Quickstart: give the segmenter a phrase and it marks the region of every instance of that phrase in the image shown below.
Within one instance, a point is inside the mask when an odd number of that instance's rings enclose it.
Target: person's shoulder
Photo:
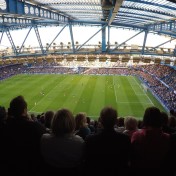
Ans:
[[[52,138],[52,135],[48,133],[44,133],[41,138],[42,139],[47,139]]]
[[[84,140],[82,139],[83,138],[78,135],[72,135],[72,140],[76,141],[74,142],[79,142],[84,143]]]
[[[95,140],[101,136],[101,133],[94,133],[96,134],[91,134],[87,136],[86,135],[85,141],[90,141]]]
[[[115,131],[116,135],[117,138],[123,140],[129,141],[130,139],[130,137],[126,134],[119,132]]]
[[[146,130],[145,129],[142,129],[138,130],[132,134],[131,139],[132,142],[136,140],[141,140],[146,134]]]
[[[31,126],[31,128],[36,129],[36,130],[41,132],[42,133],[46,133],[46,131],[45,127],[40,124],[40,123],[32,121],[28,121],[27,123],[29,123],[27,124]]]

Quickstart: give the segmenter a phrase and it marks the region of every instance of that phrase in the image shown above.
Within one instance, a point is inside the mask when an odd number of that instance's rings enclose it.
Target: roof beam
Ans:
[[[67,22],[70,18],[69,16],[62,13],[62,14],[60,13],[56,10],[52,9],[48,7],[48,8],[43,7],[38,4],[31,3],[23,1],[15,0],[6,0],[7,2],[7,8],[3,10],[1,10],[1,14],[5,16],[10,14],[15,16],[22,17],[37,19],[46,19],[54,21]]]
[[[155,16],[143,14],[141,14],[133,12],[130,12],[126,13],[128,12],[119,11],[118,16],[123,16],[132,17],[136,17],[137,19],[137,17],[141,19],[152,19],[150,18],[156,19],[160,19],[160,18]]]
[[[128,41],[132,39],[144,31],[144,30],[141,31],[131,37],[120,44],[111,50],[109,51],[114,51],[115,50],[119,47],[126,43]]]
[[[147,25],[148,29],[148,30],[153,31],[161,31],[159,32],[165,31],[176,32],[176,20],[171,20],[173,21],[167,21],[166,23],[166,21],[158,23],[154,23],[154,24]]]
[[[168,11],[162,12],[151,9],[145,9],[141,7],[141,8],[129,6],[123,4],[121,7],[121,10],[123,7],[123,9],[138,10],[139,10],[143,12],[149,12],[162,15],[169,17],[174,17],[176,16],[167,12]]]
[[[78,51],[89,41],[97,34],[105,28],[106,28],[107,24],[106,24],[104,25],[103,25],[101,29],[100,29],[93,35],[85,42],[78,48],[74,51],[77,52]]]
[[[156,9],[158,9],[162,7],[163,8],[170,10],[174,10],[175,12],[176,8],[172,6],[170,6],[164,5],[160,3],[159,5],[159,3],[155,3],[151,1],[147,1],[135,0],[126,0],[126,2],[131,2],[143,4],[155,6],[156,7],[160,7]]]

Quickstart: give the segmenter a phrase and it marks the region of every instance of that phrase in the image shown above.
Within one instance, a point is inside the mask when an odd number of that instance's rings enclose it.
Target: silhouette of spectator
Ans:
[[[5,107],[1,107],[0,105],[0,129],[2,129],[4,127],[6,118],[6,111]]]
[[[87,175],[91,174],[93,169],[95,175],[126,175],[128,171],[128,164],[130,152],[130,139],[127,135],[117,132],[114,130],[114,126],[116,123],[117,115],[117,111],[111,107],[106,107],[101,110],[100,114],[100,118],[103,128],[101,131],[93,135],[89,135],[85,140],[86,144],[86,154],[85,163]]]
[[[86,116],[86,114],[84,113],[79,112],[81,113],[76,114],[75,118],[76,126],[75,134],[81,136],[84,140],[86,137],[87,136],[91,134],[91,131],[88,127]]]
[[[48,166],[48,170],[50,174],[56,172],[61,174],[62,175],[77,173],[78,170],[79,172],[79,166],[80,168],[83,159],[84,149],[84,141],[81,137],[74,134],[75,126],[75,122],[73,114],[69,110],[65,109],[59,109],[54,116],[51,127],[53,133],[49,134],[45,134],[42,136],[41,143],[41,152],[43,157],[45,161]]]
[[[170,159],[171,157],[170,161],[170,165],[171,169],[170,170],[174,172],[172,173],[175,173],[174,176],[175,176],[175,175],[176,173],[176,137],[176,133],[172,133],[174,134],[171,134],[171,146]]]
[[[40,139],[45,130],[41,125],[30,120],[29,119],[27,113],[27,104],[23,97],[22,96],[18,96],[11,100],[9,110],[9,116],[4,127],[1,142],[1,147],[3,147],[3,151],[2,149],[0,157],[3,158],[3,168],[7,174],[13,173],[13,175],[29,175],[34,174],[39,171],[40,167],[41,160],[40,151]]]
[[[169,165],[168,156],[170,149],[170,135],[162,132],[162,121],[161,114],[159,109],[155,107],[150,107],[145,110],[145,111],[143,119],[144,127],[144,128],[134,133],[133,134],[131,140],[133,152],[132,155],[132,159],[131,163],[133,170],[135,173],[135,175],[141,175],[142,171],[142,175],[154,175],[152,174],[159,175],[169,175],[168,166]]]
[[[168,126],[176,130],[176,118],[173,116],[172,115],[169,119],[168,125],[170,125]]]
[[[54,116],[54,112],[52,111],[47,111],[44,115],[44,124],[47,131],[47,132],[51,132],[51,126],[52,120]]]
[[[126,116],[124,121],[125,129],[123,133],[126,134],[131,138],[132,134],[138,130],[138,121],[136,120],[137,119],[131,116],[127,116],[127,118]]]
[[[175,114],[175,113],[174,109],[171,109],[170,112],[170,117],[175,117],[176,119]]]
[[[143,127],[143,120],[140,120],[139,118],[138,123],[138,129],[142,129]]]
[[[86,117],[88,126],[89,130],[90,128],[91,133],[95,133],[94,121],[92,124],[91,121],[90,117]]]
[[[165,112],[161,112],[161,116],[163,124],[162,127],[163,132],[170,134],[175,133],[176,131],[176,129],[173,128],[168,125],[169,121],[169,118],[167,113]]]
[[[32,113],[30,116],[31,116],[31,120],[35,122],[38,122],[37,117],[36,118],[35,114]]]
[[[125,129],[124,124],[124,117],[119,117],[117,120],[117,124],[118,126],[116,130],[117,131],[123,133]]]

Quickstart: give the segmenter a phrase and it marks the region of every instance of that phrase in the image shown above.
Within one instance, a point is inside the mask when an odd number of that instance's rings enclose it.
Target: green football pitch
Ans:
[[[105,106],[111,106],[117,109],[119,116],[126,116],[130,115],[139,118],[143,118],[144,111],[147,107],[152,106],[157,106],[160,110],[165,111],[159,102],[154,98],[150,92],[147,92],[142,88],[140,80],[138,78],[131,76],[111,76],[99,75],[101,76],[93,75],[59,75],[55,74],[33,75],[25,75],[18,75],[2,81],[0,83],[0,105],[8,108],[10,100],[16,96],[23,95],[28,104],[28,109],[29,113],[40,113],[45,112],[48,110],[57,110],[64,107],[69,109],[75,114],[79,112],[85,112],[93,119],[97,119],[99,115],[101,109]]]

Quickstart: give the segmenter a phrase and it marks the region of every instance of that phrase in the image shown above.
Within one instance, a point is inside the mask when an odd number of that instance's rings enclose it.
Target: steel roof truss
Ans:
[[[46,52],[45,50],[46,53],[52,44],[57,38],[65,28],[68,24],[67,24],[62,27],[62,28],[52,41],[46,48]]]
[[[38,29],[38,28],[35,24],[34,28],[38,42],[39,42],[39,44],[42,54],[44,54],[43,46],[42,43],[40,35]]]
[[[143,30],[139,32],[128,39],[117,46],[113,49],[111,51],[117,50],[116,49],[124,44],[128,41],[135,37],[144,31],[145,30]]]
[[[156,49],[157,48],[158,48],[163,45],[176,39],[176,38],[171,38],[171,39],[156,46],[149,50],[146,51],[151,51]]]
[[[0,44],[1,44],[4,33],[4,27],[2,33],[1,31],[2,35],[1,33]]]
[[[73,33],[72,26],[69,22],[69,28],[70,34],[72,45],[73,53],[75,53],[75,49],[74,40]]]
[[[101,31],[102,31],[103,28],[107,28],[105,27],[109,24],[104,24],[106,25],[102,25],[104,26],[100,29],[94,34],[85,42],[78,48],[74,51],[76,52],[79,51],[82,47],[83,46],[89,41],[97,34]]]
[[[30,32],[33,26],[31,26],[23,42],[18,52],[18,54],[22,52],[21,51],[26,40],[29,35]]]
[[[15,54],[16,56],[17,54],[17,50],[12,37],[10,33],[10,32],[9,28],[6,28],[6,34],[12,47]]]
[[[147,39],[148,30],[145,30],[143,44],[141,54],[144,54],[145,50],[145,47]]]

